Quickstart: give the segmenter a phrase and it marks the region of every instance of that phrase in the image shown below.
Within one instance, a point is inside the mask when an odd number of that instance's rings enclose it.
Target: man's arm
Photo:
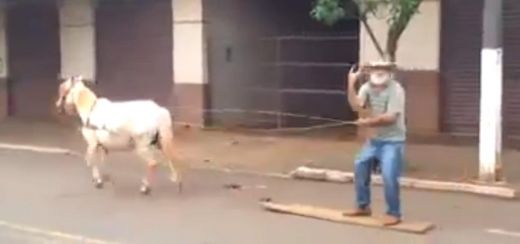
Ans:
[[[360,78],[361,70],[360,68],[358,71],[354,72],[355,66],[353,66],[350,70],[348,75],[347,78],[347,85],[348,83],[347,92],[347,98],[350,105],[353,111],[358,112],[362,111],[366,98],[366,92],[367,92],[364,86],[362,86],[358,94],[356,91],[356,85]]]
[[[361,119],[356,123],[361,126],[375,127],[384,126],[392,124],[396,122],[399,115],[399,113],[386,113],[381,115],[373,117]]]

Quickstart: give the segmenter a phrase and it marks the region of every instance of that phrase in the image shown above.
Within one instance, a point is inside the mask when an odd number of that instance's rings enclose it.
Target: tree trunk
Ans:
[[[389,33],[388,37],[386,49],[386,58],[388,61],[395,62],[396,60],[396,55],[398,39],[396,39],[394,35],[390,35]]]
[[[383,60],[385,57],[385,53],[382,48],[373,31],[371,27],[368,23],[366,19],[367,18],[361,18],[360,20],[362,23],[368,34],[378,53]]]
[[[404,21],[400,24],[395,23],[397,24],[391,25],[387,35],[386,52],[390,61],[395,62],[396,60],[396,53],[398,48],[398,44],[399,40],[407,25],[409,20],[408,21]]]

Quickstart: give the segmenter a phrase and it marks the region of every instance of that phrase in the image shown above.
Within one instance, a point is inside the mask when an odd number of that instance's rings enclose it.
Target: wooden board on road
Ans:
[[[297,204],[284,204],[267,201],[262,201],[261,206],[265,209],[273,212],[289,214],[335,222],[380,228],[397,231],[418,234],[425,234],[436,227],[434,224],[426,222],[418,222],[405,220],[399,224],[391,226],[384,226],[381,221],[381,220],[376,217],[349,217],[343,215],[343,211],[335,209],[329,209],[320,207]]]

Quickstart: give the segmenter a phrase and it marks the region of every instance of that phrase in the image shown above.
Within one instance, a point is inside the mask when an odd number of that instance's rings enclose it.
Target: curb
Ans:
[[[517,198],[517,190],[512,188],[501,186],[485,185],[465,183],[417,179],[405,177],[400,177],[400,183],[401,187],[416,189],[426,190],[443,191],[463,193],[469,193],[477,195],[488,196],[506,199],[513,199]],[[313,168],[302,166],[294,170],[289,174],[293,179],[310,180],[331,182],[338,183],[354,183],[354,173],[327,169]],[[383,185],[383,180],[381,176],[377,175],[372,175],[372,184],[377,185]]]

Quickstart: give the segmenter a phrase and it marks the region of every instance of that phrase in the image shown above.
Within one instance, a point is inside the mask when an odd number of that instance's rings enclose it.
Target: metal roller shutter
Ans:
[[[146,1],[142,0],[133,0],[115,1],[98,1],[96,12],[97,78],[98,83],[97,87],[101,95],[117,100],[136,99],[152,99],[163,105],[168,105],[173,86],[172,45],[173,47],[172,12],[171,1],[165,0]]]
[[[480,52],[482,44],[482,22],[483,0],[442,0],[441,64],[442,111],[442,127],[443,131],[451,134],[478,136],[480,83]]]
[[[504,76],[503,103],[504,131],[505,139],[512,139],[516,140],[520,139],[520,55],[520,1],[516,0],[504,0],[504,30],[503,34],[504,40]]]

